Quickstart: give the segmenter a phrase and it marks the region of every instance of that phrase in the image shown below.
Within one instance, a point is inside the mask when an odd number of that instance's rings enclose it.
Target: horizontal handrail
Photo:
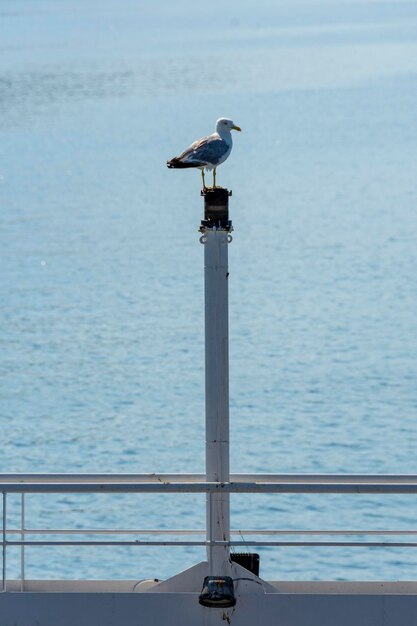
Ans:
[[[229,482],[207,482],[204,474],[9,474],[0,474],[0,491],[3,495],[2,518],[2,590],[6,590],[6,552],[8,547],[18,547],[21,551],[21,577],[23,590],[24,572],[24,547],[58,546],[152,546],[216,547],[225,546],[232,548],[304,547],[412,548],[417,548],[417,541],[413,541],[417,530],[315,529],[232,529],[230,541],[214,541],[193,536],[207,534],[206,529],[140,529],[78,528],[74,529],[56,528],[26,528],[24,510],[25,494],[89,494],[93,493],[116,494],[213,494],[217,493],[286,494],[359,494],[390,495],[417,494],[417,475],[395,474],[382,475],[360,474],[232,474]],[[21,494],[21,528],[7,528],[6,502],[8,494]]]
[[[206,529],[98,529],[31,529],[25,528],[24,530],[18,529],[7,529],[8,535],[90,535],[202,535],[206,534]],[[307,535],[312,536],[316,535],[337,536],[402,536],[410,536],[417,535],[417,530],[343,530],[327,529],[319,530],[298,530],[282,529],[278,530],[274,529],[265,530],[247,529],[231,529],[229,534],[246,536],[250,535],[269,536],[277,535],[284,536],[288,536]]]
[[[63,484],[70,483],[174,483],[206,483],[206,474],[176,473],[144,473],[138,474],[120,473],[116,474],[102,473],[53,473],[49,474],[43,473],[0,473],[0,484],[19,483],[25,484],[36,483],[59,483]],[[417,474],[247,474],[230,474],[230,483],[320,483],[363,483],[406,484],[417,483]]]
[[[132,482],[114,483],[101,482],[91,483],[52,483],[40,482],[28,483],[0,482],[0,492],[5,493],[217,493],[257,493],[261,494],[276,493],[286,493],[349,494],[417,494],[417,483],[412,482],[406,483],[356,482],[338,482],[324,483],[312,482],[288,483],[274,482],[269,483],[251,482],[247,483],[239,482],[235,483],[231,482],[223,483],[212,482],[192,483],[177,482],[157,483],[136,483]]]
[[[148,540],[144,541],[140,540],[132,541],[87,541],[69,540],[67,541],[4,541],[5,545],[10,546],[101,546],[177,546],[224,546],[245,548],[250,546],[263,547],[301,547],[305,546],[316,547],[389,547],[404,548],[417,547],[417,542],[362,542],[340,541],[257,541],[253,540],[227,541],[211,541],[207,540],[203,541],[154,541]]]

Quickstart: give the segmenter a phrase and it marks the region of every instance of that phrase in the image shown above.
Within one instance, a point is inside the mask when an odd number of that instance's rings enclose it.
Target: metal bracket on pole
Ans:
[[[233,230],[232,223],[229,219],[228,206],[229,198],[233,192],[221,187],[217,187],[215,188],[209,188],[201,191],[201,194],[204,198],[204,220],[201,221],[200,232],[204,232],[208,228],[219,228],[230,232]]]

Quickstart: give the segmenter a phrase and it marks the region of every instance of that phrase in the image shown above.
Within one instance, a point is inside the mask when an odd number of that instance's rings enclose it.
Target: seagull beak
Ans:
[[[233,124],[232,129],[236,130],[240,132],[241,130],[242,129],[238,126],[234,125]]]

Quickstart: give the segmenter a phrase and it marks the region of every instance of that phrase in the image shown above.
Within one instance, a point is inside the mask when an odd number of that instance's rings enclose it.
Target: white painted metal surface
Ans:
[[[205,309],[205,391],[206,413],[206,483],[229,483],[229,389],[228,318],[228,246],[229,232],[225,229],[212,226],[204,229],[201,240],[204,245]],[[219,541],[228,542],[230,538],[230,498],[227,492],[210,492],[207,496],[207,540],[209,541],[208,558],[211,575],[230,575],[229,546],[221,547],[215,546],[213,542]]]
[[[414,626],[417,622],[417,594],[401,593],[400,588],[395,592],[389,587],[381,592],[368,590],[364,593],[344,592],[342,585],[337,592],[333,589],[328,593],[325,586],[318,592],[305,591],[301,582],[291,590],[273,593],[240,593],[237,588],[237,603],[233,610],[208,609],[199,605],[197,592],[156,593],[149,592],[139,593],[116,590],[117,585],[115,580],[115,591],[111,592],[87,587],[85,592],[75,591],[34,591],[22,594],[12,592],[0,595],[1,626],[94,626],[209,626],[231,624],[235,626],[274,626],[278,624],[286,626]]]

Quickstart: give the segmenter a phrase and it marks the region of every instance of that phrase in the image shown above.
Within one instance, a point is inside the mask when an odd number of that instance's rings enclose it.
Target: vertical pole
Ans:
[[[20,534],[22,543],[21,548],[20,562],[21,568],[21,591],[24,592],[25,574],[25,547],[23,543],[25,540],[25,495],[23,492],[21,495],[21,532]]]
[[[2,591],[5,592],[6,590],[6,542],[7,534],[6,536],[7,520],[7,505],[6,492],[3,492],[2,497],[3,510],[2,513],[2,562],[3,560],[2,567]]]
[[[206,482],[230,482],[229,458],[229,365],[228,340],[228,245],[231,240],[230,232],[232,227],[228,219],[228,204],[229,192],[225,189],[218,188],[205,191],[205,218],[200,229],[203,234],[201,240],[204,245],[205,283],[205,381],[206,403]],[[230,512],[229,493],[213,493],[207,500],[207,541],[230,541]],[[208,557],[210,573],[217,576],[229,574],[229,546],[212,546],[208,551]]]

